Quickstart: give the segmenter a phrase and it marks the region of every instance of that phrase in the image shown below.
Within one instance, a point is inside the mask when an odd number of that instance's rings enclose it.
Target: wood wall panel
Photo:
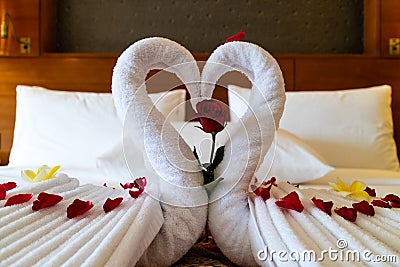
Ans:
[[[380,40],[381,44],[381,55],[384,57],[400,58],[400,54],[396,55],[389,55],[389,38],[400,38],[400,0],[381,0],[381,36]]]
[[[20,44],[12,37],[10,20],[8,23],[8,39],[0,39],[0,56],[39,56],[39,0],[2,0],[0,3],[0,12],[1,20],[6,12],[10,14],[14,22],[16,33],[19,38],[24,37],[31,37],[31,54],[20,54]]]

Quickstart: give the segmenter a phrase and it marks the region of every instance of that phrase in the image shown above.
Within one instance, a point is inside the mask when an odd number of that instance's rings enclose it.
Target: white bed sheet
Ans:
[[[384,170],[376,169],[368,169],[346,168],[337,168],[318,179],[312,180],[301,184],[301,188],[307,188],[309,187],[325,189],[329,189],[331,187],[327,184],[330,182],[336,183],[336,178],[339,178],[343,181],[348,184],[355,180],[363,181],[366,185],[375,189],[377,193],[377,196],[383,196],[389,193],[400,194],[400,172]]]
[[[58,172],[59,173],[63,173],[67,175],[72,178],[76,178],[80,181],[80,185],[88,184],[101,185],[105,183],[109,186],[114,186],[127,182],[132,181],[132,177],[114,177],[109,175],[107,171],[94,167],[93,168],[87,167],[70,167],[66,168],[62,166]],[[25,166],[21,167],[11,166],[0,166],[0,182],[6,182],[11,179],[17,181],[24,184],[30,182],[22,178],[21,177],[21,171],[28,169],[36,171],[39,166]]]

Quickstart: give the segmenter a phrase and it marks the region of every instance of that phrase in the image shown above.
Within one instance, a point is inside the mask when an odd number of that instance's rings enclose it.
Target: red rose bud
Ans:
[[[267,181],[266,185],[267,184],[270,184],[277,187],[278,185],[276,183],[276,178],[275,177],[271,177],[271,179]]]
[[[376,193],[375,189],[368,187],[365,188],[367,189],[363,190],[368,193],[368,195],[372,197],[376,197]]]
[[[12,189],[16,188],[17,184],[14,182],[8,182],[6,183],[0,184],[0,186],[3,186],[4,187],[6,191],[12,190]]]
[[[245,32],[243,31],[241,31],[236,34],[227,38],[225,42],[226,43],[234,41],[239,41],[243,39],[245,34]]]
[[[15,195],[9,198],[5,204],[5,206],[9,206],[19,204],[25,203],[29,201],[33,196],[33,194],[17,194],[19,195]]]
[[[57,195],[53,194],[49,194],[45,192],[41,192],[38,196],[38,199],[33,202],[32,210],[37,211],[41,209],[50,207],[55,205],[60,202],[63,198],[62,196]]]
[[[6,191],[7,191],[3,185],[0,185],[0,200],[4,200],[6,197]]]
[[[298,212],[302,212],[304,209],[304,207],[301,202],[297,193],[298,192],[293,191],[281,199],[275,202],[276,205],[282,208],[290,209],[294,210]]]
[[[357,212],[354,208],[342,207],[343,208],[338,208],[334,210],[338,215],[347,220],[352,222],[356,222],[355,221],[357,217]]]
[[[88,201],[83,201],[79,199],[75,199],[72,204],[67,207],[67,216],[70,220],[71,219],[78,216],[83,214],[88,211],[94,206],[92,202]]]
[[[315,197],[313,197],[312,200],[316,207],[323,211],[327,214],[331,216],[332,213],[331,210],[333,206],[333,202],[331,201],[323,201],[322,199],[318,199]]]
[[[362,201],[357,203],[353,203],[352,205],[355,210],[357,210],[357,211],[370,216],[374,216],[375,214],[375,212],[373,206],[368,203],[368,201],[364,200]]]
[[[225,126],[225,104],[219,101],[214,100],[210,99],[208,100],[204,100],[196,104],[196,107],[200,122],[202,126],[202,130],[207,133],[217,133],[223,130]]]
[[[103,206],[103,210],[107,213],[114,209],[121,204],[121,203],[123,199],[122,197],[120,197],[113,199],[107,198]]]
[[[388,202],[381,200],[372,200],[371,204],[374,206],[385,208],[391,208],[391,206]]]

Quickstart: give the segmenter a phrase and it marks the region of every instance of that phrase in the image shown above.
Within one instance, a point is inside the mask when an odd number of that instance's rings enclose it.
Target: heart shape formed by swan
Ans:
[[[172,186],[179,186],[189,188],[197,187],[202,185],[202,179],[198,163],[194,157],[191,149],[183,140],[179,134],[158,110],[154,108],[146,90],[145,77],[151,69],[161,69],[175,74],[187,88],[191,98],[191,104],[195,110],[195,104],[205,98],[211,98],[215,85],[220,77],[227,72],[234,71],[242,72],[253,84],[252,93],[248,109],[241,122],[227,126],[226,150],[225,157],[218,173],[225,178],[231,177],[224,183],[230,188],[243,177],[244,173],[254,173],[259,161],[263,158],[272,142],[277,124],[282,114],[285,96],[283,78],[279,66],[270,54],[258,46],[250,43],[242,42],[233,42],[224,44],[217,48],[206,62],[201,76],[196,62],[190,52],[182,46],[175,42],[165,38],[154,37],[141,40],[135,43],[120,56],[114,70],[112,87],[115,104],[120,118],[125,121],[124,135],[135,135],[135,142],[144,153],[154,172]],[[226,188],[213,198],[218,199],[226,192]],[[184,203],[169,203],[179,205],[184,205]],[[206,203],[196,203],[201,205]]]
[[[207,194],[202,186],[203,180],[199,165],[191,149],[175,129],[153,105],[146,90],[145,77],[151,69],[160,69],[174,73],[186,86],[191,98],[191,103],[194,109],[197,102],[211,97],[216,83],[223,74],[236,69],[246,75],[253,85],[249,106],[241,122],[230,125],[226,130],[228,136],[225,141],[225,156],[219,167],[215,170],[216,176],[226,178],[214,189],[211,199],[217,205],[213,212],[220,212],[224,205],[229,206],[239,190],[239,196],[247,198],[247,192],[245,188],[254,174],[260,161],[264,156],[272,142],[276,128],[282,114],[285,99],[283,78],[279,66],[271,55],[256,45],[244,42],[226,43],[215,50],[206,63],[201,75],[196,62],[190,52],[176,42],[164,38],[154,37],[141,40],[135,43],[122,53],[115,66],[112,81],[112,90],[115,104],[120,118],[124,123],[124,150],[127,164],[131,161],[140,160],[141,156],[145,157],[143,164],[147,165],[149,186],[146,192],[160,201],[164,215],[164,223],[161,230],[143,256],[139,264],[168,266],[181,257],[197,240],[205,224],[209,200]],[[129,152],[128,142],[134,143],[144,155],[126,156]],[[159,186],[151,186],[154,182]]]

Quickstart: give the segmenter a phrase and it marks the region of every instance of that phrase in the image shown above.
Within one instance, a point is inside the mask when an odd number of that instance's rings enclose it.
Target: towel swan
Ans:
[[[154,177],[161,177],[159,187],[161,191],[160,203],[164,216],[164,223],[160,231],[139,262],[138,266],[169,266],[179,259],[194,245],[204,228],[206,222],[208,197],[204,189],[200,187],[203,181],[202,174],[191,150],[178,133],[159,111],[154,108],[146,90],[145,79],[148,72],[153,69],[163,69],[176,74],[186,86],[192,98],[200,97],[200,76],[197,64],[190,52],[175,42],[164,38],[154,37],[141,40],[135,43],[122,53],[115,66],[112,81],[112,92],[114,100],[120,119],[135,127],[125,126],[124,135],[132,136],[144,153],[145,162],[152,171]]]
[[[243,42],[231,42],[220,46],[213,52],[204,67],[202,75],[202,97],[211,97],[214,89],[214,85],[223,74],[233,70],[239,71],[246,75],[253,84],[249,106],[240,123],[229,124],[226,130],[231,138],[225,141],[225,155],[222,162],[215,171],[216,177],[224,177],[223,181],[219,183],[211,195],[209,210],[209,226],[216,243],[225,255],[234,262],[242,266],[247,265],[255,265],[247,232],[247,226],[249,222],[250,212],[247,200],[248,187],[258,165],[270,147],[283,112],[285,97],[284,81],[278,64],[270,54],[260,47],[254,44]]]
[[[248,109],[241,119],[241,124],[235,123],[226,129],[231,138],[225,140],[226,151],[224,159],[215,171],[216,178],[224,177],[211,194],[209,209],[209,226],[216,243],[224,254],[232,261],[241,266],[253,266],[257,265],[268,266],[333,266],[351,264],[355,266],[375,266],[374,255],[390,255],[400,257],[400,231],[397,226],[400,222],[400,211],[375,208],[376,215],[372,217],[359,213],[355,223],[346,220],[333,212],[330,217],[312,203],[312,198],[334,201],[335,207],[352,206],[353,201],[326,190],[306,189],[299,189],[287,183],[282,183],[271,187],[270,198],[265,201],[260,197],[253,197],[249,189],[259,162],[263,158],[271,143],[283,112],[285,99],[283,79],[278,64],[266,51],[256,45],[240,42],[231,42],[223,45],[216,49],[207,61],[202,74],[202,96],[211,97],[215,84],[222,75],[231,70],[238,70],[247,76],[253,85]],[[366,253],[360,256],[361,261],[332,260],[326,255],[319,261],[306,260],[291,261],[279,260],[277,255],[272,259],[267,249],[277,252],[282,251],[287,253],[313,251],[318,259],[329,248],[337,250],[345,256],[355,252]],[[282,209],[274,203],[291,192],[296,192],[304,206],[303,212]],[[369,255],[369,261],[362,256]],[[388,261],[387,266],[393,266]],[[257,177],[261,180],[265,177]]]

